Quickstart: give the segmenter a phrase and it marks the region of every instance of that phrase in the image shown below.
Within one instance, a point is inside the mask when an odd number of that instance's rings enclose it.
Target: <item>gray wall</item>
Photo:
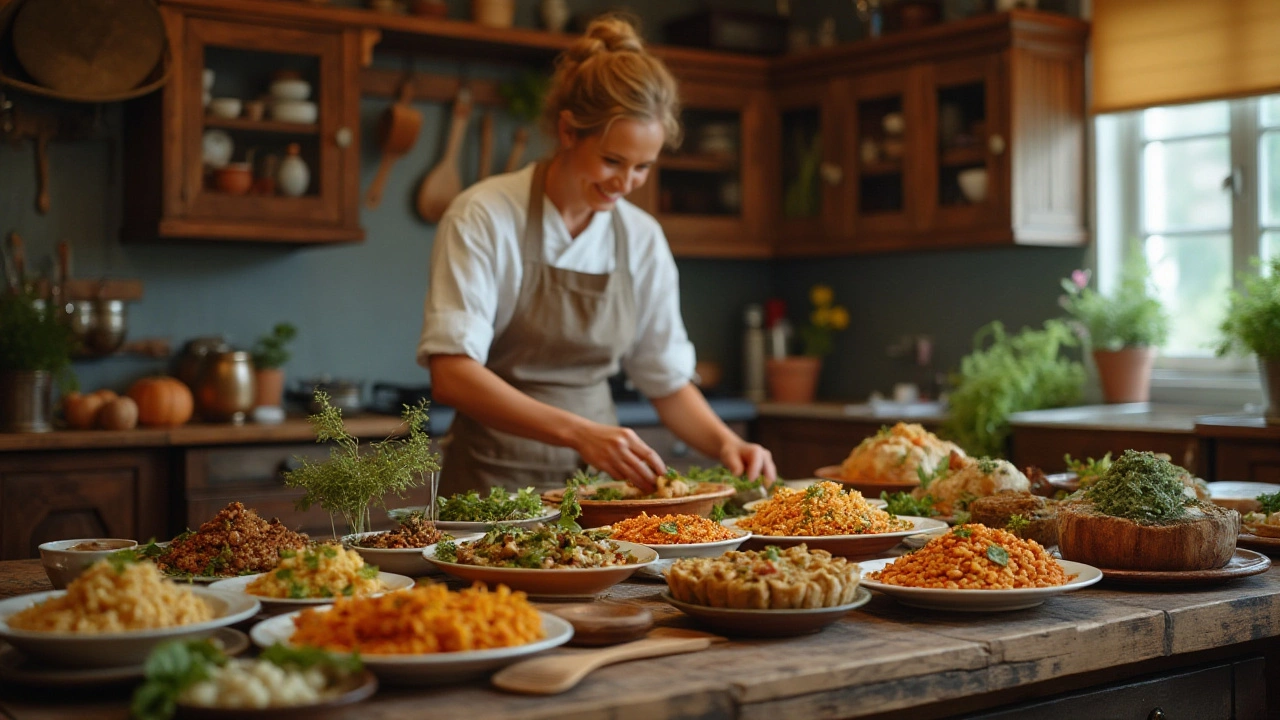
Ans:
[[[325,374],[368,381],[425,383],[427,374],[413,362],[434,228],[415,219],[411,204],[413,188],[439,155],[448,115],[444,105],[419,104],[425,115],[424,129],[413,151],[394,168],[381,207],[361,217],[368,236],[363,244],[337,247],[289,248],[231,243],[183,244],[132,244],[119,241],[121,174],[119,107],[107,107],[95,140],[50,145],[52,211],[47,217],[34,213],[35,177],[32,144],[0,145],[0,231],[16,230],[26,238],[31,269],[43,271],[57,241],[67,239],[73,249],[77,277],[139,277],[145,284],[145,299],[130,306],[130,338],[168,337],[176,349],[190,337],[219,333],[245,348],[278,321],[287,320],[300,327],[294,357],[286,369],[292,378]],[[1083,250],[1011,249],[926,253],[813,261],[680,261],[682,302],[686,323],[700,357],[724,363],[728,388],[740,387],[742,307],[777,293],[789,301],[795,321],[803,319],[810,284],[828,282],[854,315],[850,330],[840,335],[822,382],[824,398],[859,398],[903,380],[927,382],[933,373],[885,356],[885,348],[903,334],[928,334],[934,338],[936,368],[949,369],[968,350],[973,329],[994,318],[1019,327],[1056,314],[1057,280],[1082,263]],[[164,369],[164,362],[124,356],[75,363],[82,386],[124,388],[136,377]],[[363,100],[362,188],[370,182],[378,160],[372,130],[386,100]],[[691,3],[668,0],[644,4],[643,20],[653,38],[664,19],[690,11]],[[501,77],[507,70],[443,63],[419,63],[421,69]],[[513,125],[499,116],[495,157],[504,159]],[[467,142],[469,167],[463,177],[474,177],[475,122]],[[20,107],[38,111],[52,107],[15,94]],[[520,22],[532,25],[533,3],[522,1]],[[606,2],[570,2],[575,11],[612,5]],[[797,22],[814,7],[797,1]],[[842,14],[842,32],[856,34],[856,27]],[[827,2],[834,12],[847,13],[848,3]],[[390,67],[401,67],[399,59],[379,58]],[[748,3],[768,9],[773,2]]]

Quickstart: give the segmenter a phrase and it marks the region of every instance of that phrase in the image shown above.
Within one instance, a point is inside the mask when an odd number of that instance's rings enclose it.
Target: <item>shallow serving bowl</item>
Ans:
[[[947,527],[947,523],[939,519],[908,516],[897,516],[903,520],[911,521],[914,527],[909,530],[883,533],[852,535],[812,536],[779,536],[752,534],[741,547],[746,550],[761,550],[771,545],[783,548],[804,544],[811,550],[818,549],[825,550],[833,555],[853,559],[872,557],[893,548],[906,538],[923,532]],[[725,519],[721,524],[736,530],[738,518]]]
[[[448,562],[436,558],[434,547],[423,552],[424,556],[446,573],[465,580],[483,582],[492,587],[502,583],[513,590],[523,591],[532,596],[545,597],[589,597],[594,596],[625,580],[638,570],[658,560],[658,552],[646,546],[622,541],[612,541],[620,550],[628,551],[640,561],[626,565],[598,568],[564,568],[542,569],[491,567]]]
[[[432,522],[438,530],[453,533],[483,533],[497,525],[507,525],[527,528],[538,524],[555,522],[560,516],[559,509],[544,505],[544,513],[536,517],[522,520],[501,521],[497,522],[483,521],[451,521],[437,520]],[[411,513],[419,513],[427,511],[424,506],[409,507],[392,509],[388,511],[388,516],[394,520],[398,521],[403,517]]]
[[[698,543],[664,544],[641,544],[655,551],[660,560],[694,557],[717,557],[726,552],[735,550],[751,536],[750,532],[735,529],[737,537],[712,542]],[[614,542],[626,542],[615,539]]]
[[[483,650],[409,655],[389,655],[361,654],[363,664],[383,681],[388,683],[412,685],[435,685],[454,682],[479,676],[528,656],[566,643],[573,636],[573,627],[568,621],[546,612],[540,611],[544,636],[541,640],[518,646]],[[290,639],[295,629],[294,620],[298,611],[264,620],[253,627],[249,635],[259,647],[265,648],[277,642],[292,647]],[[325,606],[315,611],[327,611],[332,606]]]
[[[582,511],[578,521],[583,527],[594,527],[612,524],[627,518],[638,516],[643,512],[650,515],[687,514],[709,516],[713,508],[737,493],[731,485],[709,483],[704,486],[706,492],[682,497],[602,501],[592,500],[585,490],[579,494],[578,501]],[[544,502],[558,505],[563,498],[564,488],[542,493]]]
[[[384,531],[372,531],[344,536],[341,543],[346,547],[355,550],[364,560],[366,564],[377,566],[382,571],[412,577],[420,577],[438,572],[437,568],[425,558],[423,552],[434,545],[416,548],[395,549],[369,548],[362,547],[356,544],[359,539],[378,534]],[[454,534],[448,533],[457,542],[471,541],[483,537],[483,533]]]
[[[53,587],[60,590],[77,577],[89,566],[121,550],[136,547],[138,542],[129,539],[107,538],[89,538],[54,541],[43,543],[38,547],[43,567]],[[112,544],[111,548],[99,550],[75,550],[71,548],[90,543]]]
[[[1099,582],[1103,577],[1102,571],[1086,564],[1056,559],[1070,579],[1064,585],[1042,588],[1002,589],[981,590],[971,589],[916,588],[882,583],[870,578],[870,573],[877,572],[894,562],[896,558],[862,561],[862,586],[888,595],[904,605],[927,609],[968,612],[985,612],[1018,610],[1038,606],[1050,597],[1081,589]]]
[[[248,619],[259,612],[261,605],[253,596],[221,592],[202,587],[192,587],[191,592],[208,603],[214,609],[214,618],[209,621],[176,627],[108,633],[43,632],[13,629],[8,624],[8,618],[18,612],[47,599],[64,595],[65,591],[56,590],[17,596],[0,601],[0,637],[30,657],[53,665],[77,667],[114,667],[142,664],[156,644],[166,640],[181,638],[199,638],[211,635],[218,629]]]
[[[301,606],[327,605],[333,603],[333,598],[279,598],[253,594],[249,593],[247,589],[250,583],[266,573],[239,576],[218,581],[209,586],[210,590],[243,595],[257,599],[264,607],[277,611],[287,608],[291,610]],[[413,588],[415,584],[413,578],[402,575],[385,572],[380,572],[378,578],[385,590],[367,596],[376,597],[389,593]]]
[[[676,599],[666,590],[661,595],[663,600],[692,617],[699,623],[727,635],[769,637],[779,637],[799,635],[815,632],[838,620],[852,610],[862,606],[870,600],[872,593],[859,586],[854,600],[848,604],[832,607],[805,609],[741,609],[719,608],[684,602]]]

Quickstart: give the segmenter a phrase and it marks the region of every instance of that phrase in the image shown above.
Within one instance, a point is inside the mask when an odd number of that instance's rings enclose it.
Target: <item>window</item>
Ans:
[[[1280,95],[1159,108],[1096,118],[1098,269],[1100,287],[1106,292],[1118,275],[1120,260],[1133,242],[1139,244],[1152,270],[1153,281],[1173,320],[1169,339],[1162,349],[1162,366],[1198,369],[1248,367],[1239,361],[1212,359],[1229,291],[1240,273],[1254,271],[1250,260],[1280,252]]]

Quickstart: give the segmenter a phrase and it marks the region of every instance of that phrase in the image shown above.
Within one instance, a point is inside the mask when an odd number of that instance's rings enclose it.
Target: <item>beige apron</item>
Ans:
[[[616,371],[620,357],[633,340],[636,330],[636,310],[625,230],[616,209],[612,212],[616,267],[611,274],[589,274],[553,267],[544,261],[543,209],[547,163],[541,162],[534,171],[525,229],[521,238],[522,282],[510,324],[492,343],[486,366],[514,387],[537,400],[602,424],[618,424],[607,378]],[[498,486],[513,490],[525,487],[559,487],[583,463],[576,451],[493,430],[459,411],[443,444],[444,463],[439,486],[440,496]]]

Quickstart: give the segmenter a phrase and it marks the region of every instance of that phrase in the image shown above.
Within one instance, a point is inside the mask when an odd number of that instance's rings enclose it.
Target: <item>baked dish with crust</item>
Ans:
[[[853,602],[856,596],[861,572],[858,565],[822,550],[809,550],[802,544],[784,550],[772,545],[762,551],[731,551],[715,558],[690,558],[677,560],[665,574],[672,597],[683,602],[717,608],[744,609],[808,609],[839,606]]]

